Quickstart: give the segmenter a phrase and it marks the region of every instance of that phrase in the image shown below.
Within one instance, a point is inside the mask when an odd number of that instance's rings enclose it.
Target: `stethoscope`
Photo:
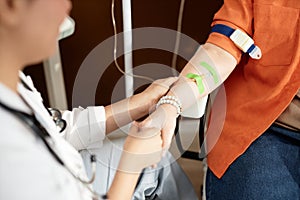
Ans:
[[[67,125],[66,121],[63,118],[62,120],[62,115],[60,111],[58,109],[54,108],[49,108],[45,107],[45,108],[48,112],[49,114],[52,118],[56,126],[59,130],[60,133],[64,131]],[[24,87],[28,90],[32,92],[33,92],[33,91],[24,80],[21,79],[21,82]]]
[[[95,155],[91,155],[90,159],[92,167],[92,175],[90,179],[89,180],[85,180],[74,173],[63,161],[51,146],[50,144],[55,144],[55,143],[52,138],[48,132],[41,124],[36,118],[34,114],[31,115],[21,111],[12,108],[0,102],[0,107],[1,107],[15,116],[27,125],[39,139],[41,139],[44,144],[50,153],[55,159],[58,163],[62,165],[74,178],[84,184],[88,189],[94,196],[96,200],[99,196],[103,199],[107,199],[106,195],[103,196],[98,194],[94,191],[92,189],[90,186],[94,181],[96,176],[96,157]],[[60,131],[61,133],[65,129],[67,125],[66,120],[62,119],[62,115],[60,111],[57,109],[52,108],[50,109],[46,108],[48,111],[54,122],[59,129],[60,127]],[[30,90],[31,91],[32,91],[30,87],[24,82],[22,81],[23,84],[25,88]]]

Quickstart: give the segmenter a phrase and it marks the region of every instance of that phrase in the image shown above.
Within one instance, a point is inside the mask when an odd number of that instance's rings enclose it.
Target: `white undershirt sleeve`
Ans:
[[[64,138],[74,146],[78,150],[96,147],[98,148],[102,146],[103,141],[105,137],[105,132],[106,128],[105,125],[106,123],[105,110],[103,106],[99,106],[95,107],[88,107],[85,109],[81,108],[75,108],[71,111],[63,111],[63,117],[67,122],[67,126],[66,130],[62,133]]]

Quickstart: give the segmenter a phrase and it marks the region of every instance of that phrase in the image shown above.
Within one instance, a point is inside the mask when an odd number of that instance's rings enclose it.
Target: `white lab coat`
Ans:
[[[92,199],[92,194],[81,182],[77,180],[62,166],[54,159],[40,139],[37,139],[31,129],[13,115],[0,107],[1,136],[0,143],[0,199],[15,200],[19,199],[26,200],[34,200],[39,199],[48,200],[69,200],[81,200]],[[90,162],[89,158],[90,154],[96,154],[97,158],[97,168],[96,179],[94,183],[94,190],[101,194],[106,193],[113,179],[122,149],[123,139],[113,142],[109,141],[105,136],[105,111],[103,106],[98,107],[78,108],[63,113],[63,117],[67,122],[67,128],[63,133],[59,133],[51,118],[42,103],[42,99],[39,92],[35,89],[30,78],[21,73],[20,76],[33,91],[29,91],[21,84],[18,85],[18,90],[22,97],[32,108],[37,119],[47,130],[55,142],[55,148],[64,162],[75,174],[79,174],[80,178],[86,178],[85,165],[90,176]],[[176,200],[187,199],[192,200],[197,198],[192,185],[180,167],[169,153],[159,164],[157,169],[153,169],[147,168],[141,177],[134,194],[133,199],[143,200],[148,196],[152,199]],[[0,101],[5,104],[13,108],[28,113],[32,112],[20,97],[0,83]],[[80,150],[82,158],[78,152]],[[83,165],[82,157],[84,161]]]
[[[1,136],[0,143],[0,199],[9,200],[91,200],[92,196],[88,189],[81,183],[77,180],[62,166],[54,159],[40,139],[37,138],[30,128],[12,114],[0,107]],[[62,135],[67,141],[60,137],[52,120],[42,103],[41,96],[34,88],[30,79],[21,75],[26,82],[34,91],[34,93],[24,88],[22,84],[18,84],[18,90],[22,97],[28,102],[27,106],[22,99],[2,84],[0,84],[0,101],[4,104],[10,107],[30,114],[32,112],[28,105],[32,108],[38,120],[47,130],[55,142],[55,149],[69,169],[82,178],[86,178],[85,169],[80,155],[76,150],[80,149],[92,142],[101,142],[104,136],[98,133],[104,133],[105,123],[105,119],[103,107],[97,107],[89,108],[81,112],[76,110],[69,114],[68,123],[74,125],[67,129]],[[81,119],[88,120],[86,123],[81,123]],[[76,131],[76,127],[82,130],[82,132]],[[67,142],[68,140],[72,146]]]

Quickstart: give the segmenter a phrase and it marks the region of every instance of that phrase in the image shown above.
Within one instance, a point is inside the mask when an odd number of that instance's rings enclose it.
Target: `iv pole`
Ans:
[[[132,21],[131,4],[131,0],[122,0],[123,21],[124,43],[124,49],[125,55],[124,53],[125,75],[125,92],[126,98],[132,96],[133,94],[133,86],[134,82],[132,74],[133,74],[133,66],[132,61],[133,63],[132,52]]]

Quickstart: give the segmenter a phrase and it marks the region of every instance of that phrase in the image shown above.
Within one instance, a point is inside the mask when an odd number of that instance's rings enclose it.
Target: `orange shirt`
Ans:
[[[223,106],[213,105],[212,112],[219,116],[218,108],[226,106],[225,120],[221,121],[221,117],[212,118],[210,124],[218,123],[223,125],[220,134],[214,145],[212,141],[217,134],[215,128],[208,128],[207,132],[208,142],[208,165],[215,175],[220,178],[225,172],[232,162],[240,156],[251,144],[255,140],[271,125],[290,103],[300,87],[300,41],[299,37],[300,29],[300,0],[224,0],[224,5],[215,15],[213,24],[224,24],[234,28],[238,28],[248,33],[254,40],[256,45],[260,47],[262,51],[262,58],[258,60],[251,59],[248,55],[242,55],[242,53],[233,43],[229,38],[218,33],[211,33],[207,42],[212,43],[228,51],[240,62],[224,84],[225,90],[217,95],[225,95],[226,103],[223,102]]]

